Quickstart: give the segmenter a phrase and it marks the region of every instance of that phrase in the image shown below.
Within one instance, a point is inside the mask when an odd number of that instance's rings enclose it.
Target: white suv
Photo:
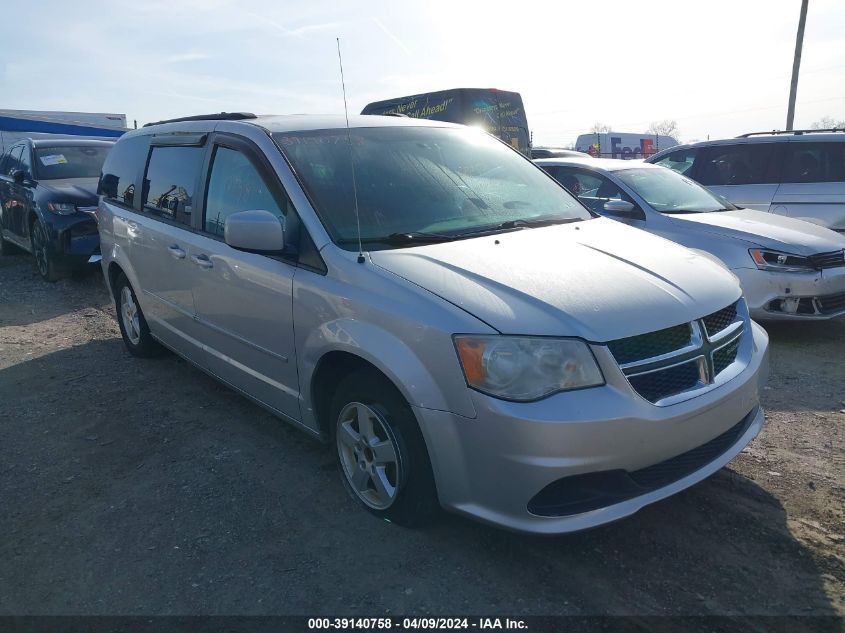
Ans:
[[[670,148],[649,158],[646,162],[667,167],[697,181],[738,206],[806,220],[845,233],[845,130],[801,130],[789,132],[751,133],[735,138],[702,142]]]

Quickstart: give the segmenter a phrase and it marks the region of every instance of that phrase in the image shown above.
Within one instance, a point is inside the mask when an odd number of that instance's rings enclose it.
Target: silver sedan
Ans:
[[[748,209],[741,209],[676,172],[642,162],[599,159],[558,158],[534,161],[593,211],[715,257],[723,263],[740,279],[752,317],[758,320],[809,320],[828,319],[845,315],[845,235],[808,222]]]

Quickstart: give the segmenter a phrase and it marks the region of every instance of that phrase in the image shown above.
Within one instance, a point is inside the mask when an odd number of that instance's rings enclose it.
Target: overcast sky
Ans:
[[[566,144],[599,120],[619,131],[643,132],[652,120],[677,119],[682,140],[723,137],[784,126],[800,0],[670,0],[549,2],[377,1],[139,0],[130,1],[32,0],[3,6],[0,108],[117,112],[142,122],[205,112],[242,110],[260,113],[342,113],[335,38],[341,37],[350,110],[357,112],[369,101],[453,87],[494,87],[522,93],[535,144]],[[805,127],[826,114],[845,121],[845,1],[810,0],[795,123]]]

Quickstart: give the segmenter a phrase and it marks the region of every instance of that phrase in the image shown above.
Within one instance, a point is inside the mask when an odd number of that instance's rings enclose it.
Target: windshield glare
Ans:
[[[592,217],[582,205],[533,164],[482,131],[465,128],[403,127],[353,128],[350,132],[362,238],[370,242],[398,233],[419,233],[454,236],[517,220],[574,221]],[[275,133],[274,139],[291,163],[333,240],[348,250],[356,250],[357,234],[349,143],[346,130],[333,129],[301,132]],[[374,248],[389,248],[388,244],[376,244]]]
[[[721,211],[735,208],[724,200],[717,197],[698,184],[669,169],[663,168],[637,168],[617,171],[613,174],[633,190],[658,212],[670,214]]]
[[[38,147],[35,151],[35,177],[39,180],[67,179],[78,178],[98,178],[110,146],[69,146]]]

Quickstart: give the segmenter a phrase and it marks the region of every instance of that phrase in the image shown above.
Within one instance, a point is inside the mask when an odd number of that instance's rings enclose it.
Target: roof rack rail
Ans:
[[[791,134],[798,135],[814,133],[845,132],[845,128],[826,128],[824,129],[812,129],[790,130],[774,130],[767,132],[753,132],[740,135],[736,138],[747,138],[752,136],[765,135],[772,135]]]
[[[219,112],[221,113],[196,115],[170,119],[147,123],[143,127],[168,123],[192,121],[219,120],[237,120],[254,119],[258,117],[255,114],[246,112]]]

